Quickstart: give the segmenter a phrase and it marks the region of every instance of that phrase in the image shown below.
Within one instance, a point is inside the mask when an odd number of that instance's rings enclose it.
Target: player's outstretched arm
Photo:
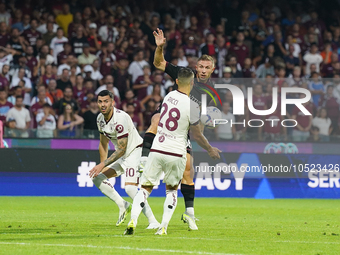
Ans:
[[[109,142],[108,138],[105,137],[105,135],[101,134],[100,135],[99,151],[100,157],[100,162],[103,162],[108,156],[108,146]]]
[[[165,71],[166,66],[166,62],[164,58],[163,49],[164,45],[166,41],[166,38],[164,38],[164,35],[162,30],[158,28],[157,27],[157,31],[154,31],[153,34],[155,38],[156,45],[157,45],[154,56],[154,61],[153,63],[156,68],[162,71]]]
[[[219,159],[220,157],[219,153],[221,152],[218,148],[214,147],[211,146],[206,138],[201,131],[199,125],[191,125],[190,128],[194,139],[198,144],[201,147],[206,150],[211,158],[215,159]]]
[[[105,160],[104,161],[104,165],[107,166],[111,164],[117,160],[125,154],[127,146],[128,138],[129,137],[124,137],[119,139],[118,138],[117,144],[117,148],[115,148],[116,150],[110,157]]]

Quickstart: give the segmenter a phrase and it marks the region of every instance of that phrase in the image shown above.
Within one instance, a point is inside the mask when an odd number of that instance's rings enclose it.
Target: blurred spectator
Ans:
[[[57,59],[58,54],[64,50],[64,43],[66,43],[68,42],[68,38],[64,37],[64,33],[62,28],[58,28],[57,30],[56,37],[54,37],[51,41],[50,46],[51,50],[51,54],[53,55],[55,62],[55,64],[58,64],[58,57]]]
[[[23,86],[18,85],[13,88],[12,89],[13,95],[8,97],[7,100],[9,102],[13,104],[14,106],[16,102],[16,97],[18,96],[22,96],[23,98],[24,93]]]
[[[130,65],[128,69],[129,74],[132,75],[132,82],[134,83],[138,77],[139,76],[143,75],[143,67],[148,64],[144,59],[144,54],[143,50],[140,49],[136,51],[134,56],[134,60]]]
[[[236,43],[231,45],[229,49],[230,54],[231,53],[234,53],[237,57],[238,62],[243,66],[245,58],[249,57],[249,51],[248,47],[244,44],[244,36],[243,32],[238,32],[237,35],[236,39]]]
[[[328,64],[324,64],[321,72],[324,78],[331,78],[333,76],[334,72],[336,69],[336,64],[340,63],[339,62],[338,58],[338,54],[336,52],[332,52],[330,56],[330,62]]]
[[[183,48],[180,47],[177,51],[178,66],[180,66],[187,67],[189,64],[185,55],[184,54]]]
[[[35,46],[38,38],[41,38],[41,33],[37,31],[38,23],[36,19],[32,19],[30,22],[30,28],[25,30],[24,31],[22,34],[30,46]]]
[[[7,78],[6,77],[7,72],[8,74],[9,69],[9,65],[5,64],[6,65],[3,65],[1,69],[3,71],[0,74],[0,89],[4,89],[7,93],[9,89],[9,82]]]
[[[13,107],[7,112],[6,121],[8,122],[12,120],[16,121],[15,122],[15,126],[11,128],[14,128],[21,131],[20,132],[20,136],[23,137],[28,137],[29,135],[27,131],[25,131],[29,128],[31,119],[29,111],[24,107],[23,106],[23,97],[21,96],[16,96],[16,101],[14,107]]]
[[[57,114],[63,114],[64,109],[66,105],[71,105],[72,108],[74,112],[78,112],[79,108],[77,103],[75,99],[73,98],[73,94],[72,87],[66,87],[63,92],[63,98],[53,104],[53,108],[56,110]]]
[[[5,89],[4,88],[0,88],[0,121],[4,122],[3,123],[4,126],[6,122],[6,117],[8,112],[13,106],[13,104],[7,101],[7,93]]]
[[[332,131],[333,133],[337,133],[338,129],[338,120],[340,116],[339,107],[340,109],[339,99],[334,96],[334,86],[332,85],[328,85],[326,90],[326,94],[320,97],[319,104],[319,105],[327,110],[327,115],[330,119],[332,124]],[[339,79],[339,77],[336,78]]]
[[[100,70],[101,74],[105,77],[107,75],[111,74],[111,71],[112,67],[116,60],[116,56],[114,55],[115,45],[114,43],[110,42],[108,43],[103,43],[102,46],[102,50],[97,53],[97,55],[100,61]]]
[[[199,56],[201,56],[205,54],[216,57],[218,53],[218,49],[216,45],[215,44],[214,45],[215,37],[213,33],[208,33],[206,37],[206,42],[202,47],[200,50],[200,52]]]
[[[326,64],[330,64],[331,62],[331,57],[332,51],[331,44],[330,42],[326,42],[324,45],[324,49],[320,54],[323,59],[323,63]]]
[[[126,106],[126,110],[125,110],[131,118],[134,125],[136,129],[140,132],[144,131],[143,130],[143,123],[141,119],[138,117],[143,114],[142,113],[136,114],[135,105],[132,103],[127,103]],[[138,107],[138,104],[137,105]]]
[[[5,23],[7,25],[11,25],[12,21],[11,15],[10,13],[6,11],[6,7],[5,3],[1,2],[0,5],[0,21]]]
[[[42,23],[37,29],[40,33],[44,35],[50,31],[54,33],[56,33],[59,26],[55,23],[55,19],[53,14],[48,14],[46,22]],[[50,44],[46,42],[47,46],[48,45]],[[49,29],[50,28],[52,29]]]
[[[237,62],[237,58],[233,55],[232,54],[229,58],[228,64],[231,69],[231,77],[234,78],[242,78],[243,76],[242,69],[241,65]],[[244,63],[241,64],[244,65]]]
[[[295,120],[296,120],[297,124],[294,128],[292,135],[293,135],[293,140],[296,141],[306,141],[309,135],[309,132],[311,128],[313,116],[311,115],[306,115],[296,106],[295,105],[292,111],[292,115],[291,118]],[[308,110],[306,111],[308,111],[313,114],[313,111],[309,103],[309,102],[301,104]],[[305,96],[304,94],[300,94],[300,98],[304,98]]]
[[[268,74],[269,75],[273,76],[275,75],[274,66],[274,60],[270,58],[268,58],[265,63],[260,65],[257,69],[256,72],[256,76],[259,78],[266,78]]]
[[[246,58],[244,64],[244,66],[242,70],[242,77],[245,78],[255,78],[256,76],[255,71],[256,71],[255,67],[252,64],[251,58]]]
[[[49,83],[51,79],[56,79],[56,76],[52,74],[52,65],[49,64],[45,66],[44,71],[41,76],[40,75],[39,81],[37,86],[43,85],[47,88]]]
[[[56,63],[59,65],[64,64],[65,64],[67,60],[70,55],[73,57],[74,57],[74,55],[72,51],[72,47],[70,43],[69,42],[65,42],[63,45],[63,48],[61,48],[62,52],[61,50],[57,55]],[[73,61],[73,58],[72,59]]]
[[[83,52],[85,45],[87,49],[88,47],[87,55],[89,54],[90,48],[87,38],[84,35],[83,27],[82,26],[78,26],[76,29],[76,36],[71,39],[70,41],[71,47],[72,45],[73,52],[77,58],[84,53]]]
[[[143,75],[138,76],[133,86],[132,87],[135,92],[137,95],[137,99],[140,100],[141,100],[147,96],[147,89],[150,85],[154,84],[153,83],[150,78],[151,73],[151,69],[149,65],[145,65],[143,68]]]
[[[96,82],[96,84],[97,84],[101,85],[102,83],[103,76],[100,71],[99,68],[99,60],[97,59],[93,62],[92,66],[90,65],[86,65],[84,68],[84,73],[90,73],[90,76],[86,78],[90,78]]]
[[[0,46],[5,47],[10,40],[11,37],[10,36],[8,32],[6,23],[4,22],[0,22]]]
[[[101,49],[101,44],[102,44],[101,40],[102,39],[97,36],[97,27],[96,23],[91,23],[89,26],[89,34],[87,38],[89,44],[91,48],[90,47],[90,52],[93,54],[95,54],[97,51]]]
[[[21,85],[23,90],[25,91],[24,98],[24,102],[23,100],[24,105],[29,106],[30,106],[31,100],[31,96],[30,94],[32,90],[32,84],[30,79],[26,77],[25,76],[25,70],[24,68],[20,68],[18,71],[18,77],[16,77],[12,76],[12,82],[10,86],[10,88],[12,88],[18,85]],[[20,84],[20,81],[24,82],[22,83],[24,84]]]
[[[331,134],[333,127],[332,129],[332,124],[331,119],[327,116],[327,112],[326,108],[321,108],[317,117],[313,118],[312,123],[312,125],[319,128],[319,135],[322,141],[328,142],[329,140],[329,135]]]
[[[265,117],[265,119],[270,121],[265,121],[263,129],[264,135],[263,140],[268,141],[279,141],[286,140],[287,131],[286,127],[285,127],[281,125],[281,121],[283,120],[283,116],[281,114],[281,108],[277,107],[275,111]]]
[[[69,34],[68,33],[68,28],[69,24],[73,21],[73,16],[70,12],[69,4],[64,3],[62,7],[62,13],[59,13],[56,18],[56,22],[63,30],[65,35]]]
[[[81,114],[83,114],[90,109],[90,105],[92,100],[94,99],[96,102],[96,98],[94,92],[90,90],[88,90],[83,93],[80,98],[80,102]]]
[[[97,95],[103,90],[108,90],[108,85],[112,85],[113,86],[114,84],[114,77],[111,75],[107,75],[104,80],[104,84],[98,88],[95,92],[96,96]],[[118,97],[119,99],[120,97],[120,95],[118,89],[114,87],[113,89],[114,93],[114,95]]]
[[[57,83],[55,79],[50,79],[49,81],[47,90],[46,95],[50,100],[52,104],[56,103],[57,102],[62,98],[63,98],[63,94],[62,90],[58,89],[57,88]]]
[[[318,107],[320,98],[325,92],[325,90],[324,85],[318,73],[315,72],[311,74],[311,81],[309,81],[308,86],[309,90],[311,91],[312,97],[313,102],[316,107],[317,105]]]
[[[58,74],[58,76],[62,75],[62,73],[64,69],[69,69],[67,70],[71,71],[73,65],[75,68],[75,75],[82,73],[80,67],[76,65],[77,59],[71,54],[72,55],[68,55],[66,59],[66,63],[64,63],[58,66],[57,76]]]
[[[265,110],[267,109],[268,101],[267,95],[266,97],[263,92],[262,85],[258,84],[257,84],[253,86],[252,106],[257,110]],[[258,127],[248,127],[247,131],[251,134],[251,139],[257,138],[261,140],[262,138],[262,128]],[[248,109],[249,119],[258,119],[263,120],[264,116],[257,115],[253,113]]]
[[[97,117],[99,113],[99,109],[97,104],[97,100],[94,98],[92,98],[89,105],[89,109],[83,114],[84,124],[84,130],[97,130]]]
[[[320,135],[320,131],[318,127],[312,126],[310,132],[311,130],[311,134],[307,139],[308,142],[318,142],[322,141]]]
[[[58,122],[59,137],[75,137],[76,135],[76,128],[80,128],[80,126],[84,121],[84,119],[74,112],[72,105],[68,104],[65,104],[63,111],[63,113],[59,115]]]
[[[162,102],[163,98],[161,95],[161,86],[160,84],[156,84],[152,87],[153,89],[151,94],[150,94],[140,101],[140,104],[143,111],[145,110],[145,106],[149,100],[154,100],[156,104]]]
[[[114,16],[110,15],[107,19],[107,23],[101,27],[99,29],[98,33],[102,40],[106,42],[116,42],[117,36],[118,36],[118,32],[116,28],[114,26],[115,20]]]
[[[60,79],[57,80],[57,89],[61,89],[63,92],[66,87],[72,87],[72,82],[71,84],[70,78],[69,69],[66,68],[62,70],[62,73]]]
[[[84,91],[84,85],[83,87],[84,80],[83,76],[80,74],[79,73],[76,77],[76,82],[74,87],[73,85],[73,99],[74,97],[77,101],[78,100],[80,96]]]
[[[37,114],[36,119],[37,124],[38,122],[37,129],[37,137],[40,138],[53,138],[54,136],[54,132],[56,128],[56,122],[54,116],[50,113],[51,111],[51,106],[47,103],[45,103],[42,109],[43,111]]]
[[[45,23],[46,27],[46,32],[42,33],[42,38],[44,42],[44,44],[50,45],[53,38],[57,36],[56,31],[57,31],[58,26],[57,25],[52,23],[53,22],[48,22],[46,25]],[[54,29],[54,25],[56,25],[57,27],[56,29]]]
[[[151,124],[151,119],[158,106],[156,104],[154,100],[149,100],[147,103],[146,109],[143,113],[144,125],[144,127],[149,127]]]
[[[235,123],[235,119],[234,115],[230,112],[230,106],[229,102],[223,102],[222,107],[222,112],[221,119],[229,121],[225,124],[223,123],[219,125],[214,129],[216,138],[216,140],[223,140],[221,141],[233,140],[234,135],[235,137],[236,129],[235,124],[231,125],[231,121],[233,123]]]
[[[46,89],[45,86],[41,85],[42,86],[39,86],[37,90],[38,94],[38,95],[32,98],[31,103],[30,105],[32,106],[36,103],[40,102],[42,98],[47,104],[52,105],[52,103],[50,99],[47,95],[46,93]]]
[[[122,58],[118,60],[119,65],[116,66],[118,67],[113,68],[112,73],[114,76],[114,83],[115,89],[116,87],[119,92],[119,97],[122,99],[124,99],[125,92],[130,88],[130,73],[129,75],[127,68],[128,70],[129,63],[128,59],[124,58]]]
[[[284,57],[284,59],[286,67],[286,71],[288,76],[292,74],[295,67],[300,65],[300,61],[299,58],[294,56],[294,46],[291,44],[292,45],[288,45],[288,52],[287,56]]]
[[[84,44],[83,47],[83,52],[82,54],[78,56],[78,63],[82,68],[86,65],[92,65],[93,63],[97,58],[96,56],[90,53],[90,48],[89,44]]]
[[[307,52],[303,57],[303,59],[306,63],[305,72],[307,75],[311,74],[310,66],[313,64],[315,64],[316,68],[316,72],[320,73],[320,65],[323,61],[322,57],[318,52],[318,47],[315,42],[311,44],[310,52]]]
[[[186,44],[185,44],[182,46],[184,51],[185,56],[191,55],[192,56],[196,56],[197,58],[198,54],[198,47],[194,42],[194,38],[193,36],[189,36],[187,40],[186,39]]]

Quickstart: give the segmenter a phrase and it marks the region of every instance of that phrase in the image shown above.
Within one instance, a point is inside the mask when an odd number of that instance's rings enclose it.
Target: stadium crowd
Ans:
[[[281,116],[279,107],[273,114],[260,118],[297,119],[298,125],[293,128],[285,128],[280,125],[271,126],[268,121],[262,128],[221,125],[210,135],[219,140],[244,140],[251,139],[270,140],[293,139],[297,141],[329,141],[329,135],[339,136],[340,98],[340,20],[338,1],[331,1],[325,6],[321,6],[321,1],[217,0],[211,3],[205,0],[178,1],[125,0],[79,1],[14,0],[0,2],[0,119],[4,123],[6,137],[28,137],[33,134],[39,137],[76,137],[79,130],[97,130],[96,119],[99,112],[96,102],[96,94],[105,89],[112,91],[115,96],[116,107],[125,111],[130,115],[137,129],[142,132],[149,126],[152,114],[167,93],[172,90],[174,83],[169,76],[154,68],[152,62],[156,46],[152,32],[158,28],[163,29],[167,42],[165,48],[165,59],[173,64],[194,69],[198,58],[204,53],[214,57],[216,67],[211,77],[223,82],[237,85],[246,93],[247,87],[253,87],[253,102],[256,109],[262,110],[271,108],[273,88],[277,87],[280,95],[281,87],[301,87],[312,91],[312,100],[304,105],[314,114],[306,117],[297,107],[287,108],[287,116]],[[230,91],[219,90],[222,100],[222,118],[237,121],[259,118],[247,109],[245,116],[233,116],[232,111],[232,96]],[[292,99],[299,94],[289,94]]]

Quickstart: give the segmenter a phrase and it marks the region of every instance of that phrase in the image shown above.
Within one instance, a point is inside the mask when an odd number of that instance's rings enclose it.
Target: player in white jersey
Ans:
[[[218,160],[220,150],[211,146],[201,132],[199,124],[199,108],[198,104],[192,105],[189,95],[194,82],[194,74],[190,68],[182,68],[178,73],[178,79],[176,79],[178,86],[178,90],[170,92],[164,99],[163,102],[156,136],[154,140],[141,179],[142,188],[138,192],[133,201],[131,216],[128,226],[123,234],[130,235],[134,233],[140,213],[147,203],[147,199],[151,192],[154,186],[159,185],[160,176],[163,171],[165,175],[163,182],[166,182],[166,197],[164,205],[164,210],[162,222],[156,234],[161,235],[166,234],[167,227],[175,209],[177,204],[177,189],[186,165],[186,158],[187,136],[190,125],[192,133],[200,146],[207,150],[210,157]]]
[[[125,191],[133,200],[138,190],[138,184],[139,176],[138,167],[141,155],[141,150],[142,140],[129,115],[123,111],[116,109],[114,106],[113,94],[107,90],[103,90],[98,95],[98,105],[101,111],[97,118],[97,123],[100,134],[99,152],[101,163],[90,170],[89,175],[95,185],[100,191],[117,204],[119,208],[119,218],[116,224],[117,227],[122,224],[131,210],[131,204],[122,198],[107,179],[125,174]],[[158,228],[159,224],[155,218],[149,205],[147,203],[143,212],[147,217],[149,221],[148,229]],[[110,139],[115,147],[115,152],[108,158],[108,146]]]

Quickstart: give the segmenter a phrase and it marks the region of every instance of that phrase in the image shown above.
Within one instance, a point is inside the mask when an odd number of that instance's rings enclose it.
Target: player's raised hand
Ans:
[[[166,38],[164,38],[164,35],[162,30],[158,28],[157,27],[157,31],[154,31],[153,34],[155,38],[156,45],[159,46],[163,46],[165,44],[166,40]]]
[[[212,147],[211,150],[208,151],[208,155],[213,159],[220,159],[220,155],[219,153],[223,151],[221,151],[217,148],[216,147]]]
[[[103,162],[99,164],[92,168],[89,172],[90,179],[91,178],[98,176],[99,172],[100,174],[104,167],[105,166]]]

